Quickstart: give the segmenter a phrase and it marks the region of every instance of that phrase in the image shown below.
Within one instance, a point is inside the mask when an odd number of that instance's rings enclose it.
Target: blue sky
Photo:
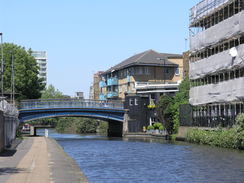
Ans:
[[[92,80],[92,76],[95,72],[108,69],[112,66],[135,54],[150,49],[160,52],[177,53],[182,53],[185,49],[185,40],[188,36],[189,9],[200,1],[198,0],[177,0],[175,1],[157,0],[59,0],[0,0],[0,30],[4,35],[4,41],[13,43],[35,50],[43,50],[48,52],[48,83],[53,85],[65,94],[73,96],[76,91],[84,91],[87,97]]]

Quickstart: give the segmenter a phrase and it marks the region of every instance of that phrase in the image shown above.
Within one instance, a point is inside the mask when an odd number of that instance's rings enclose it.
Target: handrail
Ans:
[[[25,100],[20,102],[20,106],[19,109],[33,109],[52,108],[103,108],[120,109],[124,109],[123,102],[124,101],[108,101],[94,100],[90,100],[70,99],[48,99],[42,100],[44,99],[39,99],[37,100]]]

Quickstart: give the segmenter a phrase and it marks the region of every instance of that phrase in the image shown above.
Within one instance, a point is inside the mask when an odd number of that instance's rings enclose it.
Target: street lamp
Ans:
[[[3,72],[3,63],[4,65],[3,56],[3,33],[0,33],[1,39],[1,93],[2,97],[4,97],[3,86],[3,81],[4,77]]]
[[[1,39],[1,93],[2,97],[4,97],[3,84],[4,75],[2,74],[4,74],[3,71],[3,63],[4,65],[3,56],[3,33],[0,33]]]
[[[11,90],[11,96],[12,104],[15,104],[15,81],[14,76],[15,78],[14,67],[14,55],[12,51],[11,53],[11,74],[12,72],[11,77],[11,88],[12,92]]]

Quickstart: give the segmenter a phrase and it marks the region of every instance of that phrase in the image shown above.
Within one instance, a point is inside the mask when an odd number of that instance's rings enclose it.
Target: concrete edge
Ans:
[[[50,138],[46,138],[46,140],[50,142],[51,144],[55,146],[58,151],[64,156],[67,161],[68,159],[69,164],[72,168],[72,169],[75,173],[75,175],[77,179],[81,183],[89,183],[88,179],[87,178],[83,173],[78,165],[74,159],[67,154],[64,150],[61,145],[59,145],[57,141],[54,139]],[[52,173],[53,174],[51,167],[50,170]],[[55,179],[54,177],[54,182],[56,182]]]

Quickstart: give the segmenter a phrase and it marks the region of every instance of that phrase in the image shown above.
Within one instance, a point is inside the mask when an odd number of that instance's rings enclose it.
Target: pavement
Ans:
[[[6,151],[0,154],[0,183],[88,183],[88,181],[74,160],[65,153],[62,148],[55,140],[43,137],[25,137],[22,141],[17,147],[9,149]]]

